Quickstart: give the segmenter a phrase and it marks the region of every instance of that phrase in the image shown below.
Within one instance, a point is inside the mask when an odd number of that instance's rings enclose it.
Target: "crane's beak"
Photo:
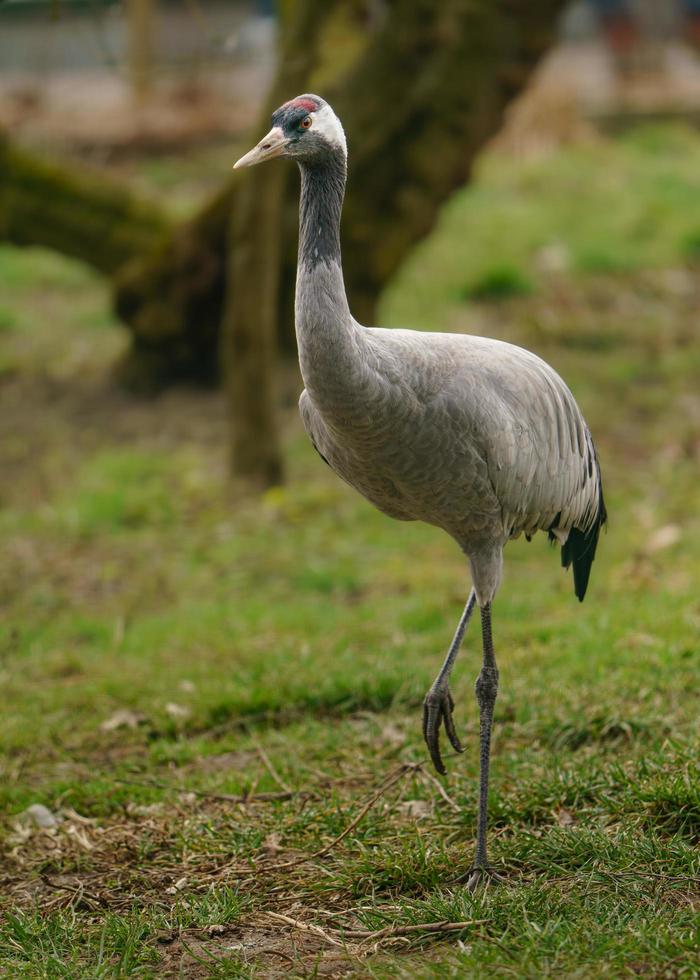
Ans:
[[[270,131],[255,147],[242,157],[234,164],[233,169],[238,169],[253,166],[264,161],[278,157],[282,154],[288,141],[280,127],[273,127]]]

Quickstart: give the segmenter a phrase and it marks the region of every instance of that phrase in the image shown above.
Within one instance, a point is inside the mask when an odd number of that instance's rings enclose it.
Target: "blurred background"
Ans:
[[[439,10],[431,3],[408,5],[372,0],[338,3],[220,3],[201,0],[5,0],[0,6],[0,127],[2,151],[0,230],[3,280],[38,261],[91,278],[92,294],[107,291],[102,307],[107,330],[91,334],[74,329],[57,345],[56,330],[70,326],[58,314],[46,332],[38,322],[27,334],[18,325],[28,313],[5,307],[5,378],[30,363],[43,374],[87,369],[110,376],[106,383],[138,394],[159,394],[183,382],[225,388],[229,469],[264,487],[281,481],[284,470],[278,407],[296,400],[292,303],[295,258],[297,189],[290,167],[233,179],[229,163],[264,130],[270,110],[298,89],[319,88],[337,105],[353,144],[350,184],[344,218],[344,271],[356,316],[375,323],[379,302],[390,321],[432,328],[451,325],[443,309],[456,289],[475,322],[492,308],[472,305],[491,274],[503,293],[561,281],[562,274],[671,266],[681,295],[695,297],[695,275],[687,269],[699,252],[694,195],[673,205],[668,187],[633,188],[628,169],[641,161],[619,162],[623,186],[607,200],[597,199],[586,175],[603,195],[606,166],[595,154],[627,153],[636,136],[668,146],[681,172],[687,155],[670,149],[681,133],[692,147],[700,100],[700,8],[695,0],[579,0],[569,3],[544,0],[524,14],[517,4],[487,13],[456,1]],[[433,231],[452,195],[472,178],[478,160],[491,175],[506,163],[562,167],[577,151],[592,154],[571,190],[585,214],[578,216],[573,199],[557,209],[543,199],[538,223],[515,212],[495,257],[488,248],[505,195],[497,195],[487,234],[465,222],[427,308],[415,324],[416,295],[428,287],[410,263],[414,250]],[[549,206],[553,227],[540,227]],[[45,291],[32,289],[30,305]]]
[[[14,814],[36,800],[68,799],[82,813],[122,813],[136,791],[115,787],[105,774],[139,770],[172,773],[193,761],[220,760],[193,770],[204,788],[237,793],[260,767],[250,731],[265,741],[287,781],[343,766],[344,753],[358,753],[372,769],[378,744],[421,753],[417,713],[469,587],[462,559],[445,535],[383,518],[320,464],[300,427],[293,323],[298,178],[294,167],[272,166],[231,174],[232,163],[267,131],[271,109],[304,90],[327,96],[347,128],[350,172],[343,223],[343,261],[352,310],[363,323],[484,334],[533,348],[564,376],[579,401],[599,448],[610,513],[584,608],[573,602],[570,582],[543,541],[510,545],[496,623],[503,652],[501,718],[524,760],[537,744],[570,748],[623,738],[634,758],[636,732],[690,734],[700,618],[700,4],[695,0],[514,0],[481,4],[466,0],[287,0],[277,3],[210,0],[0,0],[0,591],[0,685],[10,710],[2,712],[4,803]],[[471,711],[474,660],[456,683],[460,710]]]

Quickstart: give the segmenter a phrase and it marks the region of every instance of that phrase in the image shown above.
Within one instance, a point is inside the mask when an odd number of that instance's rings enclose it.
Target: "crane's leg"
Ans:
[[[487,829],[490,750],[494,707],[497,695],[499,674],[496,664],[493,646],[491,626],[491,602],[481,607],[481,613],[483,648],[483,664],[475,686],[477,700],[480,712],[480,781],[475,861],[466,878],[467,887],[473,892],[481,882],[502,880],[501,876],[490,868],[487,855]]]
[[[462,752],[463,748],[456,734],[453,717],[454,702],[449,687],[449,678],[467,626],[476,604],[476,595],[474,589],[472,589],[445,660],[436,679],[424,699],[423,724],[423,734],[436,770],[443,775],[446,771],[440,754],[439,741],[439,729],[442,721],[447,736],[454,749],[458,752]]]

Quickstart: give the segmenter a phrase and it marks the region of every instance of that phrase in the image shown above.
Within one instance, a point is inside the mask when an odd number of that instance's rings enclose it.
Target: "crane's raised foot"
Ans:
[[[489,888],[497,885],[506,883],[507,879],[490,867],[479,867],[475,866],[459,878],[457,882],[465,884],[467,889],[473,893],[482,888]]]
[[[446,734],[453,748],[458,752],[464,751],[456,732],[453,717],[454,702],[448,684],[432,686],[425,698],[423,708],[423,734],[434,765],[439,774],[445,775],[446,771],[440,752],[439,739],[440,724],[444,724]]]

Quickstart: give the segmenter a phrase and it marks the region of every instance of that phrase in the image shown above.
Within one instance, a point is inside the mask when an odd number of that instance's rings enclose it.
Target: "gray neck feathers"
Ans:
[[[343,153],[329,151],[312,164],[304,162],[300,167],[302,178],[300,209],[300,224],[296,303],[296,325],[301,373],[310,396],[328,424],[338,424],[352,414],[352,406],[365,382],[366,365],[364,356],[365,332],[353,319],[348,306],[342,274],[340,246],[340,220],[346,176],[346,163]]]
[[[328,150],[317,162],[300,164],[301,180],[299,250],[299,263],[312,268],[320,262],[341,262],[340,241],[340,222],[346,178],[346,162],[343,153]]]

